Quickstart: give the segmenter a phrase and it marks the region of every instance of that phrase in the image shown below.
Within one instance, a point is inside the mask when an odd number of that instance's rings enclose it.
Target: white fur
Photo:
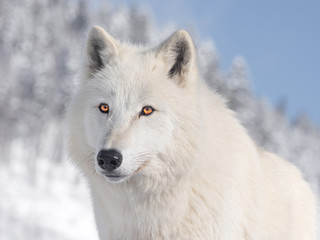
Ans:
[[[198,77],[195,50],[191,39],[185,31],[178,31],[159,47],[150,50],[119,43],[99,27],[94,27],[89,36],[86,62],[84,66],[82,81],[70,107],[69,115],[70,129],[69,133],[70,155],[73,161],[82,171],[89,181],[100,239],[199,239],[232,240],[315,240],[315,197],[297,168],[277,156],[259,149],[252,141],[219,95],[209,90],[205,83]],[[109,179],[98,166],[96,158],[99,151],[103,149],[116,148],[123,154],[123,162],[116,171],[124,177],[116,180]],[[168,73],[175,61],[174,44],[180,41],[188,46],[180,75],[169,77]],[[91,43],[96,40],[103,42],[104,49],[99,52],[104,67],[95,71],[96,64]],[[150,105],[157,110],[149,116],[138,116],[144,105]],[[101,103],[108,103],[111,112],[107,115],[101,113],[97,107]]]

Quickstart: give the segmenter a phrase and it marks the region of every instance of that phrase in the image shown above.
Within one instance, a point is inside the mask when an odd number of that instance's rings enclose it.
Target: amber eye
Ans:
[[[99,105],[99,110],[103,113],[108,113],[109,112],[109,108],[108,104],[102,103]]]
[[[141,115],[149,115],[153,113],[154,111],[154,109],[150,106],[147,106],[143,107],[143,108],[141,112]]]

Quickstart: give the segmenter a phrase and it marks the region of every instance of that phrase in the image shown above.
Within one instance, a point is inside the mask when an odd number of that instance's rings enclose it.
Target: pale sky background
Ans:
[[[256,95],[264,98],[276,105],[280,100],[286,100],[288,115],[292,118],[302,112],[307,114],[314,121],[320,125],[320,46],[320,0],[314,0],[280,0],[250,1],[228,0],[135,0],[117,0],[113,4],[123,3],[131,5],[143,5],[154,14],[156,25],[161,27],[168,23],[174,23],[179,28],[195,29],[200,41],[209,39],[213,40],[219,53],[221,66],[225,71],[230,67],[233,57],[240,55],[244,57],[248,65],[251,77],[251,84]]]

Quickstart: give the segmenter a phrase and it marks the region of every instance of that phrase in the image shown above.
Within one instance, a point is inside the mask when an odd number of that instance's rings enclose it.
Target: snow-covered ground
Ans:
[[[65,159],[58,163],[55,163],[50,159],[40,156],[31,164],[25,161],[26,157],[29,153],[28,144],[18,140],[11,144],[11,160],[9,164],[0,163],[0,187],[1,191],[0,204],[0,239],[7,240],[37,239],[56,240],[80,240],[97,239],[97,234],[95,228],[90,196],[87,185],[71,164]]]

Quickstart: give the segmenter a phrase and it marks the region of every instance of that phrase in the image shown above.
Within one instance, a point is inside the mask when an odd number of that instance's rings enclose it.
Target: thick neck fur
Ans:
[[[188,207],[188,192],[190,188],[189,180],[186,178],[182,179],[170,187],[160,187],[155,191],[144,186],[139,185],[139,180],[140,176],[134,176],[131,181],[114,184],[105,182],[106,180],[97,176],[93,176],[91,180],[91,186],[97,223],[99,225],[99,234],[101,239],[164,239],[169,236],[176,236],[180,234],[171,231],[180,228],[173,226],[182,222],[182,219]]]

